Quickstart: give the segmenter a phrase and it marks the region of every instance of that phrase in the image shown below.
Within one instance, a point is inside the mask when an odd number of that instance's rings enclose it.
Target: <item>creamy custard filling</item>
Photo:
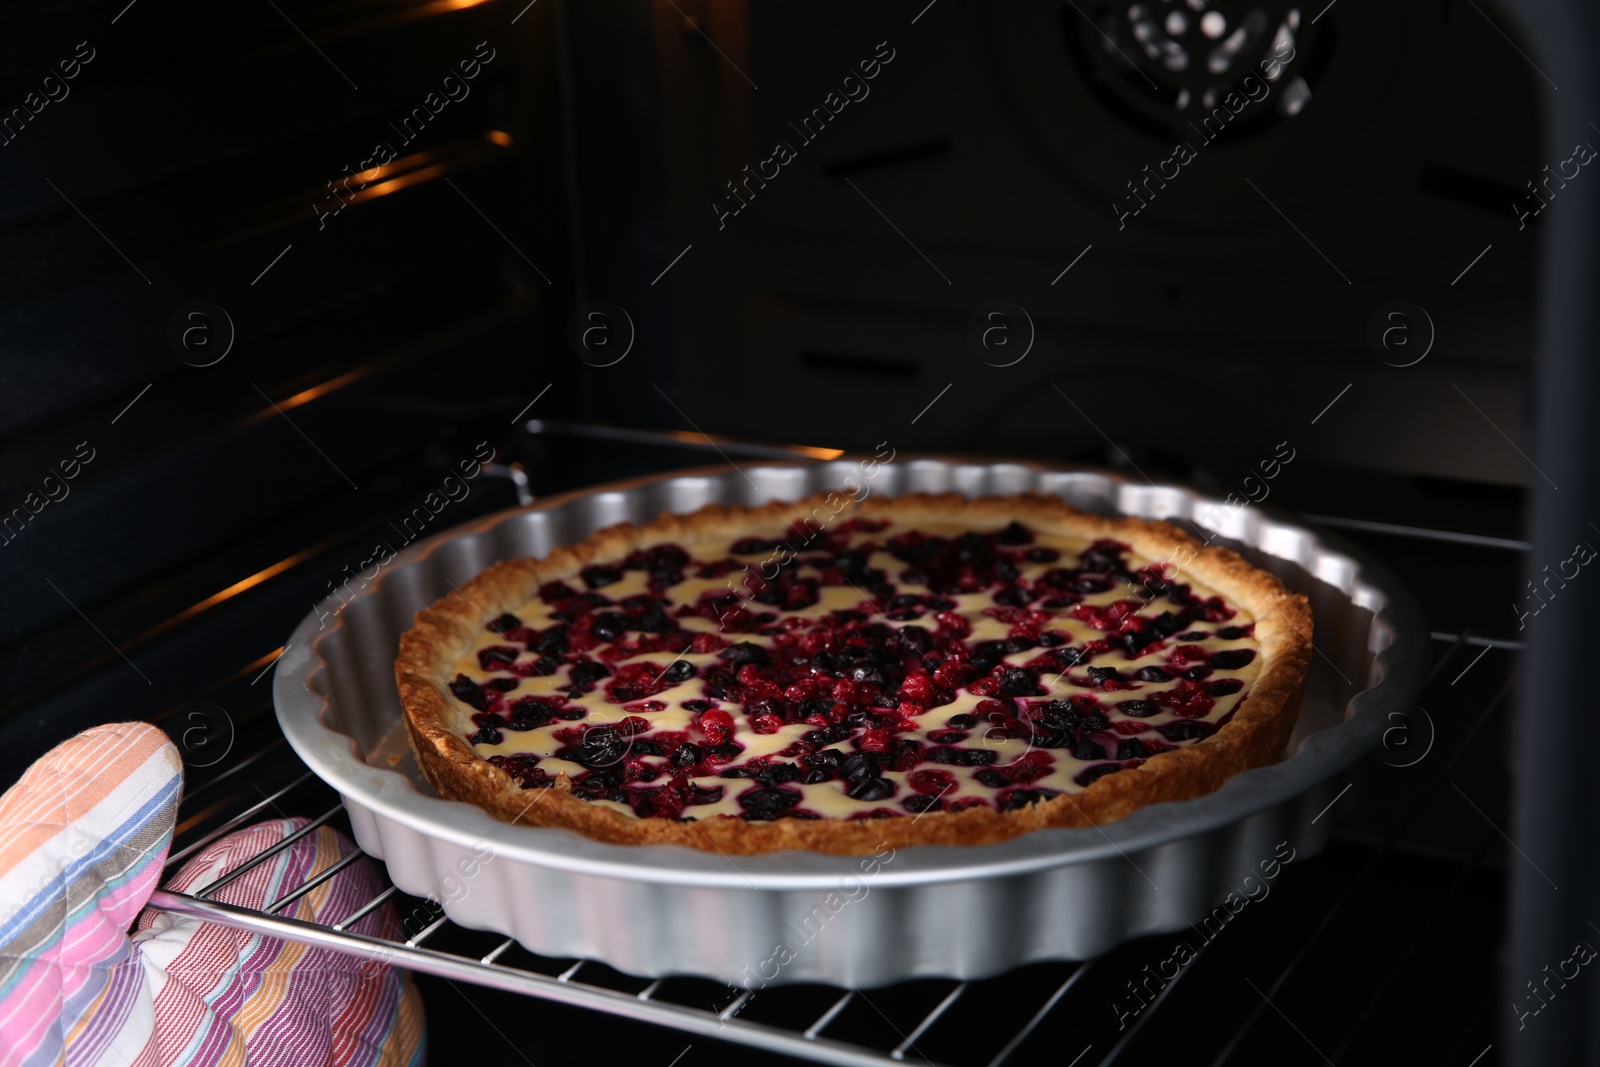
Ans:
[[[1252,618],[1196,582],[1179,582],[1120,543],[1039,534],[1020,524],[978,534],[954,524],[857,519],[817,531],[799,526],[773,535],[656,545],[542,588],[534,600],[490,622],[450,684],[465,735],[476,751],[529,788],[548,787],[564,775],[574,796],[638,817],[871,818],[990,806],[1004,811],[1084,789],[1095,780],[1208,736],[1228,721],[1260,672]]]

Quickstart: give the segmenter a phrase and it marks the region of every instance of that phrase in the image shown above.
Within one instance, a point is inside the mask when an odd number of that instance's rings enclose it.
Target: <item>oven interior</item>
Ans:
[[[738,0],[349,0],[236,8],[146,2],[17,10],[4,16],[12,96],[88,41],[70,95],[4,130],[0,265],[6,280],[0,475],[7,511],[0,641],[0,782],[72,732],[118,718],[158,721],[185,747],[189,781],[175,851],[261,811],[342,819],[336,796],[300,766],[276,729],[267,679],[285,636],[462,459],[494,450],[481,478],[427,532],[553,493],[644,472],[787,455],[790,447],[1025,456],[1105,465],[1261,499],[1332,529],[1401,573],[1427,610],[1437,654],[1419,717],[1369,762],[1333,847],[1286,876],[1124,1028],[1113,1006],[1175,943],[1149,937],[1086,963],[1041,964],[982,982],[915,981],[868,993],[824,987],[769,989],[746,1001],[715,982],[637,980],[594,962],[539,959],[512,945],[494,959],[533,976],[493,988],[480,961],[503,940],[438,921],[437,907],[398,896],[407,938],[463,961],[457,978],[422,974],[434,1061],[654,1057],[666,1062],[1063,1063],[1514,1062],[1506,1010],[1512,768],[1530,499],[1543,475],[1529,457],[1541,243],[1585,187],[1547,179],[1570,132],[1545,129],[1550,83],[1525,26],[1504,5],[1238,2],[748,4]],[[92,453],[66,495],[14,511],[61,458]],[[1283,441],[1297,456],[1269,486],[1255,468]],[[1245,80],[1257,55],[1278,57],[1277,78]],[[436,111],[443,77],[477,65]]]

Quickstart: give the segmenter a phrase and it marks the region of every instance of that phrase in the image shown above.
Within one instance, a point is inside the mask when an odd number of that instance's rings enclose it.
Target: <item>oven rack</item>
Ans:
[[[185,798],[179,837],[199,835],[170,854],[169,869],[227,833],[285,809],[320,810],[304,827],[193,895],[158,890],[149,901],[154,908],[432,975],[819,1063],[846,1065],[934,1064],[938,1067],[994,1067],[1028,1061],[1016,1053],[1063,1016],[1105,1016],[1103,1002],[1075,1004],[1074,993],[1122,949],[1087,962],[1034,965],[1033,1002],[1013,1005],[1015,1015],[976,1057],[943,1058],[948,1041],[932,1057],[917,1042],[952,1022],[952,1009],[982,996],[984,987],[1015,980],[1015,974],[978,981],[926,980],[917,983],[923,1009],[893,1018],[876,1005],[881,992],[821,987],[779,987],[754,993],[692,978],[643,979],[621,974],[593,960],[554,960],[529,954],[510,938],[465,930],[447,919],[437,905],[418,901],[393,939],[359,935],[345,928],[391,900],[403,909],[411,900],[392,885],[334,926],[286,918],[280,913],[300,897],[364,856],[359,849],[258,912],[210,899],[218,889],[325,824],[348,830],[344,808],[333,793],[300,764],[279,737],[190,791]],[[1400,817],[1290,960],[1279,971],[1215,1058],[1214,1067],[1233,1062],[1234,1051],[1270,1015],[1274,999],[1350,905],[1413,822],[1449,781],[1461,756],[1505,703],[1507,680],[1472,715],[1447,756],[1412,794]],[[1501,828],[1487,822],[1483,846],[1457,866],[1449,888],[1417,922],[1415,935],[1370,987],[1377,991],[1353,1017],[1333,1061],[1357,1040],[1387,990],[1499,836]],[[1196,967],[1182,968],[1126,1030],[1098,1033],[1073,1047],[1054,1046],[1051,1055],[1074,1067],[1141,1062],[1127,1053]],[[1516,642],[1475,640],[1470,633],[1434,636],[1444,646],[1430,674],[1425,700],[1475,656]],[[889,1026],[875,1046],[833,1036],[829,1031],[849,1009],[876,1014]],[[291,763],[288,780],[269,793],[256,784],[254,797],[243,788],[244,773],[275,761]],[[1470,1015],[1450,1061],[1465,1064],[1474,1020]],[[760,999],[763,1019],[742,1015]],[[1196,963],[1213,945],[1207,941],[1194,959]],[[304,798],[321,793],[314,808]],[[717,995],[705,1007],[707,989]]]

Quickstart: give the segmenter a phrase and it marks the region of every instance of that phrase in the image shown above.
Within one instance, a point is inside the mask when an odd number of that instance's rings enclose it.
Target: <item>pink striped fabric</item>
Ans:
[[[89,730],[47,753],[0,800],[0,1067],[290,1067],[411,1067],[424,1062],[425,1034],[420,998],[405,973],[386,966],[142,909],[161,876],[182,789],[182,766],[175,749],[159,729],[143,723],[118,723]],[[349,840],[323,826],[218,892],[218,901],[258,908],[300,887],[354,850]],[[188,892],[208,884],[305,824],[285,819],[250,827],[218,841],[189,860],[167,888]],[[383,888],[375,869],[363,858],[301,897],[282,914],[327,924],[344,919]],[[352,926],[357,931],[389,936],[398,928],[387,904]],[[138,932],[130,939],[127,927],[138,914]]]
[[[157,1067],[154,1013],[140,965],[124,932],[157,884],[170,841],[183,779],[178,753],[159,729],[143,723],[118,723],[94,728],[63,743],[38,760],[0,800],[0,1067],[40,1067],[64,1063],[89,1067]]]
[[[162,1067],[214,1067],[247,1063],[252,1067],[302,1067],[311,1063],[354,1067],[409,1067],[423,1062],[425,1043],[421,999],[403,972],[379,964],[191,919],[147,911],[141,916],[135,937],[153,993]],[[339,833],[322,826],[214,894],[218,902],[259,909],[297,889],[353,851],[354,846]],[[306,825],[302,818],[265,822],[222,839],[191,858],[165,888],[193,893]],[[328,925],[342,921],[385,888],[371,864],[363,859],[304,895],[280,915]],[[385,904],[349,927],[356,932],[385,937],[397,926],[392,908]]]

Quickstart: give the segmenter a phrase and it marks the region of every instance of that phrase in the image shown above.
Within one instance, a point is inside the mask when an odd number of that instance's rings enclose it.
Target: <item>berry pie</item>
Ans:
[[[1086,515],[1049,496],[967,499],[956,494],[863,499],[832,493],[754,508],[709,506],[691,514],[611,527],[545,558],[503,561],[422,612],[402,639],[396,674],[412,743],[423,771],[442,796],[476,803],[507,822],[572,829],[609,843],[669,843],[744,854],[796,848],[849,855],[914,844],[982,845],[1041,828],[1105,824],[1150,803],[1200,797],[1240,771],[1282,758],[1297,714],[1312,642],[1309,602],[1226,549],[1203,546],[1167,523]]]

